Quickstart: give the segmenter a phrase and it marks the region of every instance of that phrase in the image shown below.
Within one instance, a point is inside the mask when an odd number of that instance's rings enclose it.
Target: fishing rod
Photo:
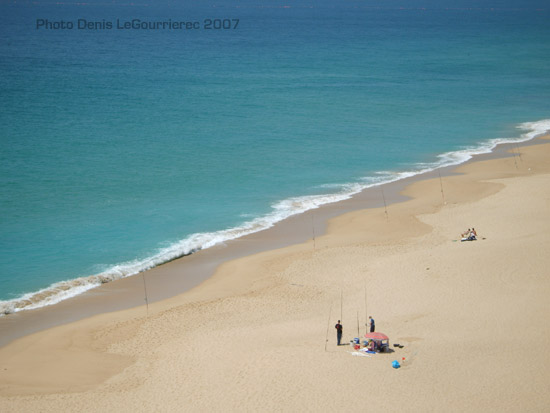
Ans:
[[[519,158],[521,162],[523,162],[520,149],[519,144],[520,143],[516,142],[516,146],[518,153]]]
[[[146,310],[147,318],[148,316],[148,297],[146,284],[145,277],[145,270],[142,274],[144,289],[145,296]]]
[[[385,211],[385,213],[386,219],[390,219],[388,217],[387,206],[386,202],[383,188],[381,186],[381,189],[383,200]]]
[[[360,337],[360,333],[359,320],[359,312],[357,309],[357,332],[358,330],[357,336]]]
[[[366,333],[368,333],[368,319],[367,302],[367,290],[366,285],[367,287],[366,279],[365,282],[365,315],[366,319],[365,317],[366,322],[365,323],[366,329]]]
[[[438,171],[440,183],[441,192],[442,196],[443,204],[445,204],[444,189],[443,191],[442,179],[441,174],[439,168]]]
[[[328,337],[329,331],[330,323],[332,307],[332,302],[330,306],[328,321],[327,324],[326,338],[325,343],[325,353],[327,350]]]
[[[313,247],[315,251],[316,245],[315,235],[314,220],[314,216],[313,211],[311,215],[312,226],[313,242]]]

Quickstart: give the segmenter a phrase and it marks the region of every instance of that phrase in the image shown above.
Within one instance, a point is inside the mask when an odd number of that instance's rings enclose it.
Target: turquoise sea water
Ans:
[[[169,6],[61,5],[0,5],[0,208],[0,313],[51,304],[108,280],[130,275],[180,255],[269,226],[287,216],[348,196],[364,187],[442,165],[463,162],[471,153],[489,151],[497,141],[527,138],[550,127],[550,8],[534,3],[510,2],[499,8],[449,8],[431,2],[426,9],[399,8],[397,3],[375,8],[372,3],[331,6],[330,2],[314,6],[248,2],[239,4]],[[118,21],[197,21],[201,28],[189,30],[116,29]],[[93,30],[36,28],[37,19],[78,23],[78,19],[115,26]],[[205,29],[206,18],[223,25],[230,21],[231,29]]]

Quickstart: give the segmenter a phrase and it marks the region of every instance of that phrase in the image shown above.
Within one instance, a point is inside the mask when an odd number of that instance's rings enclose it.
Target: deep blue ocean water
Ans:
[[[0,4],[0,296],[2,313],[49,304],[110,279],[127,276],[187,252],[266,227],[283,218],[327,202],[345,198],[360,188],[425,169],[466,160],[471,153],[488,150],[498,141],[526,138],[521,134],[550,127],[550,9],[534,2],[505,2],[496,8],[447,8],[440,2],[426,3],[427,9],[397,7],[400,3],[351,3],[291,4],[248,1],[237,6],[229,2],[206,5],[6,4]],[[117,25],[134,20],[198,22],[199,29],[179,30],[117,29]],[[79,18],[102,26],[111,21],[113,28],[78,29]],[[74,29],[55,29],[61,20],[74,23]],[[207,18],[222,29],[205,29]],[[38,19],[47,27],[36,28]]]

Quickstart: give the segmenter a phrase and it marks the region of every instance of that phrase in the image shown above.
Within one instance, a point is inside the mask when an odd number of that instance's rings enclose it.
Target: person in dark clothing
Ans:
[[[338,320],[338,322],[335,326],[336,331],[337,329],[337,345],[340,346],[341,342],[342,335],[343,329],[342,325],[340,324],[340,320]]]
[[[370,333],[375,332],[375,320],[371,317],[373,316],[369,316],[370,324]]]

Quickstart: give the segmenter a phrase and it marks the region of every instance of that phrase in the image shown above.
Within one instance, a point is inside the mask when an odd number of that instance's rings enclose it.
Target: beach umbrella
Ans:
[[[365,338],[375,340],[389,340],[389,338],[384,334],[377,332],[373,332],[371,333],[367,333],[365,334]]]

